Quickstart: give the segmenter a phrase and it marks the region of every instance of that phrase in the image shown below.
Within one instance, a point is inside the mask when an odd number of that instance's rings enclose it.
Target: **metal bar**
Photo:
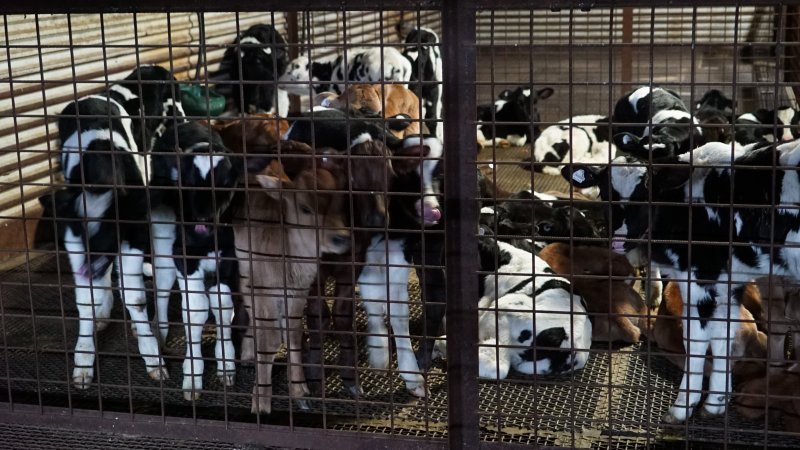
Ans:
[[[0,422],[31,425],[38,423],[44,426],[74,430],[112,432],[116,434],[161,437],[168,436],[172,438],[245,444],[256,444],[292,448],[316,448],[329,450],[340,449],[345,450],[391,448],[443,449],[447,446],[442,439],[414,438],[388,434],[379,434],[297,427],[290,428],[282,426],[234,422],[225,423],[221,421],[154,416],[141,414],[107,413],[101,416],[97,411],[87,410],[44,407],[40,410],[37,406],[16,404],[0,403]]]
[[[458,333],[447,333],[447,347],[456,350],[448,355],[448,424],[450,449],[477,448],[479,444],[478,387],[477,378],[478,368],[476,344],[478,340],[477,313],[478,284],[476,275],[478,258],[475,236],[477,229],[477,182],[475,140],[474,120],[477,108],[475,86],[476,52],[473,44],[476,38],[476,15],[471,2],[448,0],[443,3],[442,18],[442,42],[448,43],[443,48],[443,72],[444,161],[447,175],[445,179],[446,242],[445,247],[447,307],[447,324],[458,324]]]
[[[89,0],[70,5],[50,0],[42,0],[23,4],[11,4],[4,2],[0,7],[0,14],[46,13],[50,14],[61,13],[96,13],[100,12],[113,13],[140,12],[225,12],[236,11],[241,12],[318,10],[320,11],[361,10],[373,11],[410,9],[417,10],[432,10],[440,8],[441,0],[386,0],[379,2],[372,0],[348,0],[344,2],[334,2],[323,0],[299,0],[291,2],[276,0],[233,0],[226,2],[206,2],[194,0],[173,0],[166,2],[159,0],[144,0],[128,4],[112,3],[101,0]]]

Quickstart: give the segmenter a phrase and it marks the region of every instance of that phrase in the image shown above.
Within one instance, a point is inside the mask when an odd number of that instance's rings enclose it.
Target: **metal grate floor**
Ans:
[[[180,388],[183,341],[182,327],[172,327],[165,351],[171,378],[161,384],[148,378],[119,304],[115,306],[110,326],[100,334],[97,381],[89,390],[77,390],[68,383],[77,326],[72,290],[59,288],[59,276],[66,284],[71,277],[65,272],[59,275],[55,258],[43,257],[3,274],[0,284],[0,304],[2,308],[3,348],[0,357],[0,395],[3,401],[108,410],[160,415],[165,410],[170,415],[222,420],[255,421],[249,410],[254,368],[242,365],[237,370],[237,384],[226,390],[217,381],[212,362],[206,365],[205,387],[208,391],[194,404],[184,401]],[[482,436],[484,440],[545,445],[603,448],[637,448],[658,442],[667,443],[688,438],[694,442],[719,443],[726,434],[731,443],[798,448],[800,440],[790,436],[766,434],[763,421],[747,421],[731,410],[725,419],[693,418],[688,425],[671,427],[659,423],[659,418],[672,402],[681,373],[660,357],[648,355],[646,343],[622,348],[595,347],[586,368],[568,377],[514,376],[506,380],[481,382],[480,405]],[[308,421],[327,428],[405,435],[447,436],[447,408],[446,375],[439,366],[426,375],[432,395],[423,401],[407,394],[396,372],[377,372],[369,369],[362,351],[359,374],[366,395],[357,402],[344,395],[338,373],[333,369],[328,370],[325,398],[315,400]],[[285,366],[276,368],[274,411],[268,421],[280,421],[294,407],[287,398]],[[413,324],[412,334],[420,332],[421,311],[416,280],[411,280]],[[213,355],[213,329],[207,329],[203,355]],[[328,342],[325,354],[326,364],[336,364],[336,349]],[[179,322],[178,301],[174,301],[170,319]],[[360,331],[364,330],[365,320],[363,316],[358,319]],[[770,421],[770,429],[781,424]],[[62,309],[68,320],[61,320]]]

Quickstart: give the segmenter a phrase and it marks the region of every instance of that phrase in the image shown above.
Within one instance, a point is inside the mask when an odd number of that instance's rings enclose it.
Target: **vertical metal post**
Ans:
[[[290,44],[288,51],[289,59],[292,60],[299,56],[299,36],[298,29],[299,31],[298,13],[293,11],[285,13],[286,17],[288,43]],[[301,104],[299,96],[292,94],[289,95],[290,102],[289,111],[294,112],[299,112],[301,108]]]
[[[446,237],[445,252],[447,300],[447,321],[448,375],[449,445],[451,449],[477,448],[479,444],[478,390],[477,373],[478,339],[477,318],[478,283],[477,279],[478,259],[476,240],[477,228],[477,189],[475,123],[477,111],[475,85],[476,52],[475,7],[473,1],[443,0],[442,11],[443,72],[444,162],[446,170],[445,185]]]
[[[621,64],[621,77],[623,86],[623,91],[629,89],[632,78],[632,52],[633,50],[631,45],[633,41],[633,8],[629,7],[623,8],[622,25],[622,38],[623,46],[621,54],[622,59]]]

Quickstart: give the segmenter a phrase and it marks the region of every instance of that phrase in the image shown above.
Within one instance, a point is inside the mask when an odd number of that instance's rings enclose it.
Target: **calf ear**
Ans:
[[[547,87],[547,88],[540,89],[537,93],[537,99],[543,100],[549,98],[554,92],[555,91],[551,88]]]
[[[259,174],[255,176],[256,179],[261,186],[266,189],[266,194],[278,201],[282,200],[282,193],[280,189],[286,190],[291,189],[295,186],[290,180],[282,179],[278,177],[270,175]]]
[[[586,188],[599,185],[599,170],[590,166],[579,164],[574,164],[572,165],[565,165],[561,171],[563,177],[572,185],[579,188]]]
[[[507,100],[511,95],[512,91],[508,89],[504,89],[498,96],[498,99],[503,100]]]

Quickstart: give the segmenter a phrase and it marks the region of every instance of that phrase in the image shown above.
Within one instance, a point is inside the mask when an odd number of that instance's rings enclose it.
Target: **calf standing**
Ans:
[[[745,283],[762,276],[785,275],[800,280],[800,251],[790,245],[800,240],[800,223],[797,206],[800,201],[800,183],[797,178],[800,165],[800,146],[796,141],[776,146],[771,145],[751,149],[731,162],[732,146],[709,144],[692,152],[695,161],[704,161],[715,168],[700,164],[674,166],[680,159],[668,159],[672,165],[649,169],[642,165],[631,167],[612,167],[597,171],[583,165],[565,169],[565,175],[576,187],[599,185],[603,200],[616,200],[621,219],[615,222],[615,231],[630,239],[649,237],[653,260],[679,285],[686,313],[683,328],[688,361],[677,400],[663,420],[670,422],[683,422],[700,402],[705,354],[710,345],[713,358],[709,387],[710,393],[704,405],[706,413],[717,415],[725,411],[731,388],[731,375],[728,368],[734,337],[740,326],[740,306]],[[649,214],[647,205],[619,201],[647,202],[649,198],[658,203]],[[773,205],[774,211],[747,205]],[[625,249],[633,249],[637,244],[626,242]],[[728,147],[719,152],[715,151],[719,145]],[[766,235],[763,230],[775,230]],[[773,169],[776,160],[780,167]]]
[[[159,66],[143,66],[135,70],[120,84],[111,85],[105,92],[85,97],[67,105],[60,114],[58,125],[61,146],[60,161],[67,188],[56,193],[53,207],[65,249],[68,253],[75,284],[75,296],[80,319],[73,374],[73,380],[77,388],[87,388],[93,379],[95,355],[94,320],[109,318],[113,304],[111,285],[111,264],[115,264],[120,278],[122,299],[127,308],[138,338],[139,349],[150,376],[155,379],[165,379],[168,375],[159,354],[158,344],[148,321],[142,269],[144,252],[149,245],[147,196],[142,193],[150,174],[148,163],[151,140],[167,121],[167,111],[180,111],[179,100],[171,96],[171,74]]]
[[[441,142],[443,139],[443,125],[439,122],[442,117],[442,88],[441,84],[443,79],[442,62],[439,45],[439,36],[432,30],[425,27],[411,30],[405,38],[405,47],[402,53],[412,64],[411,81],[408,88],[413,91],[422,102],[422,116],[429,133],[434,134]]]
[[[183,321],[186,334],[186,354],[183,365],[183,389],[186,400],[198,399],[203,386],[204,361],[201,352],[202,330],[211,309],[217,324],[217,337],[215,351],[217,362],[217,374],[223,384],[232,387],[234,380],[234,349],[231,337],[231,324],[234,308],[231,292],[236,286],[236,268],[233,230],[230,225],[229,207],[241,171],[233,162],[219,135],[208,127],[194,122],[188,122],[169,129],[153,148],[151,187],[156,194],[153,200],[152,230],[157,307],[157,313],[162,339],[166,339],[168,328],[167,314],[169,295],[177,275],[181,292]],[[214,279],[210,288],[206,290],[205,279],[209,276]]]
[[[286,91],[276,88],[276,80],[286,70],[288,60],[285,40],[273,26],[265,24],[257,24],[252,26],[235,39],[226,50],[218,70],[209,76],[216,81],[227,81],[217,85],[216,90],[227,97],[227,111],[236,113],[240,111],[245,114],[262,113],[276,113],[284,118],[288,112],[289,103]]]
[[[283,169],[272,164],[252,177],[263,189],[247,193],[244,203],[237,211],[234,223],[236,250],[245,305],[252,311],[250,316],[255,329],[255,343],[249,339],[243,340],[242,359],[256,355],[257,371],[251,408],[253,413],[269,413],[271,409],[272,383],[272,365],[282,343],[286,343],[289,359],[289,392],[303,410],[310,406],[303,398],[309,393],[302,367],[302,320],[309,288],[316,277],[318,262],[323,253],[341,254],[350,248],[350,234],[345,228],[345,212],[344,195],[332,191],[344,189],[346,178],[339,168],[320,161],[316,169],[310,168],[311,160],[306,158],[307,166],[297,172],[283,173]],[[293,147],[307,156],[311,155],[311,149],[296,142]]]

